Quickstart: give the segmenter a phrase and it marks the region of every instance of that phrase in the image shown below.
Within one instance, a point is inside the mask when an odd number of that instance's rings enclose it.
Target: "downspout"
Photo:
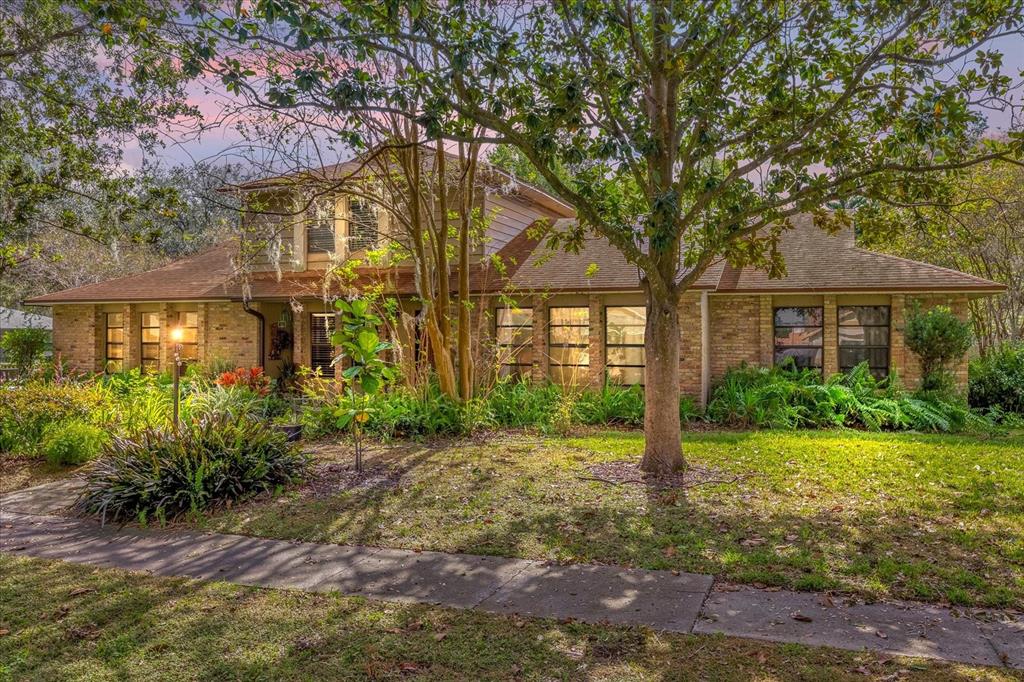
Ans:
[[[257,361],[256,366],[260,367],[264,367],[265,349],[265,327],[266,323],[265,316],[259,311],[251,308],[248,301],[243,300],[242,305],[245,312],[255,317],[258,322],[257,355]]]
[[[709,296],[707,291],[702,291],[700,301],[701,360],[701,371],[700,378],[701,384],[700,407],[706,409],[709,398],[710,384],[710,341]]]

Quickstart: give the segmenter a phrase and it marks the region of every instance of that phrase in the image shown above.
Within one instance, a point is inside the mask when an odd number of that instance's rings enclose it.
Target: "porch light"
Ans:
[[[171,329],[170,334],[171,340],[176,344],[180,344],[184,337],[184,329],[180,326],[176,326]]]

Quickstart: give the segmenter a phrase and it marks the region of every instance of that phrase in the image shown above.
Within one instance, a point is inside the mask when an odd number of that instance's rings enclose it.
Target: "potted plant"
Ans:
[[[295,399],[287,399],[287,410],[273,419],[273,427],[286,435],[289,442],[296,442],[301,440],[303,426],[301,420],[301,406]]]

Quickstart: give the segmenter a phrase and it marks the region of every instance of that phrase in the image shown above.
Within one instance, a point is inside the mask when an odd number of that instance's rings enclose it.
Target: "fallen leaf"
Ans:
[[[416,672],[420,669],[418,667],[415,663],[409,662],[404,662],[399,665],[400,671],[404,673],[409,673]]]
[[[5,628],[0,628],[0,637],[7,636],[10,632],[10,630]]]
[[[69,597],[73,597],[89,593],[96,591],[91,588],[76,588],[69,593]]]
[[[813,618],[799,613],[792,614],[792,619],[801,622],[813,622]]]
[[[883,639],[887,639],[888,637],[886,634],[881,631],[877,630],[875,630],[875,635],[880,638]]]

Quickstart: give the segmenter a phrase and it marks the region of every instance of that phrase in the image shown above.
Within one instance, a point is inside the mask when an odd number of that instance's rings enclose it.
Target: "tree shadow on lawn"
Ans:
[[[90,569],[56,562],[0,557],[0,624],[11,631],[0,639],[0,669],[15,678],[52,679],[134,678],[143,679],[404,679],[410,676],[433,679],[633,679],[640,677],[683,679],[740,679],[788,677],[853,680],[890,675],[901,668],[901,679],[960,681],[979,678],[968,668],[925,661],[909,666],[875,654],[732,639],[720,636],[662,635],[638,628],[609,627],[502,616],[417,605],[376,602],[334,595],[262,589]]]
[[[322,499],[287,498],[240,507],[219,528],[247,534],[307,540],[396,547],[706,573],[731,581],[808,590],[837,590],[873,598],[890,597],[997,607],[1024,606],[1024,547],[1008,516],[1024,513],[1024,499],[1001,506],[996,517],[982,512],[992,498],[974,491],[949,499],[948,512],[932,515],[890,504],[874,506],[854,495],[826,501],[795,496],[777,505],[757,488],[757,481],[741,481],[685,491],[638,485],[616,485],[580,480],[588,461],[584,455],[544,489],[537,480],[503,481],[472,458],[465,460],[450,454],[451,443],[381,450],[369,459],[370,466],[385,465],[411,472],[428,466],[430,475],[398,490],[361,490]],[[511,461],[503,450],[495,461]],[[749,437],[730,433],[730,441]]]

